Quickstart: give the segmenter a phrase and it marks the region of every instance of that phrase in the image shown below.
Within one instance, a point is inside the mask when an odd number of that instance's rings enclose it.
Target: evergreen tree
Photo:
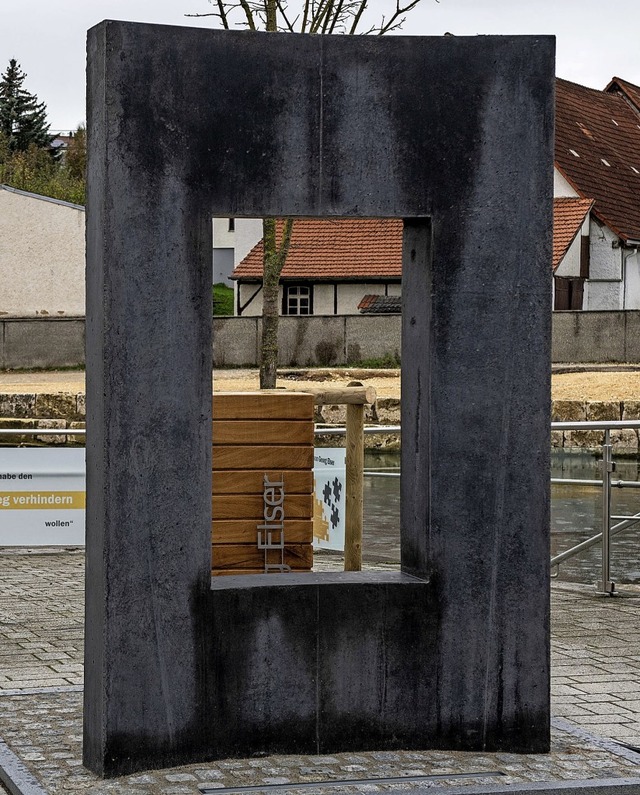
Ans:
[[[0,131],[6,138],[10,151],[27,151],[32,144],[41,150],[48,147],[54,137],[49,134],[49,125],[46,119],[46,106],[44,102],[39,102],[37,96],[30,93],[23,86],[26,76],[15,59],[11,59],[7,69],[0,79]]]

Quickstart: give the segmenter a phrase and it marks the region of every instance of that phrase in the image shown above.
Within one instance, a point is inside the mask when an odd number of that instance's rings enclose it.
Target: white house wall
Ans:
[[[623,308],[622,253],[619,239],[608,227],[599,224],[596,220],[592,218],[590,228],[590,278],[585,284],[584,308],[591,311],[600,310],[615,310]]]
[[[234,244],[235,250],[235,267],[239,264],[262,238],[262,219],[251,219],[235,218],[235,240]]]
[[[21,192],[0,188],[0,317],[65,316],[85,316],[85,214],[83,208]]]
[[[229,229],[229,218],[215,218],[212,220],[213,228],[213,248],[233,249],[235,245],[235,231]]]
[[[370,294],[381,295],[400,295],[401,291],[401,284],[392,284],[388,286],[386,294],[384,284],[376,283],[356,283],[352,284],[343,284],[339,285],[338,298],[338,314],[359,314],[358,306],[364,295]]]
[[[633,253],[629,251],[624,252],[625,262],[625,282],[624,309],[640,309],[640,254],[637,249]]]
[[[578,197],[578,195],[569,183],[559,171],[554,166],[554,193],[553,191],[554,198],[571,197]]]
[[[338,283],[337,296],[337,314],[359,314],[358,306],[364,295],[369,294],[385,295],[385,285],[378,283]],[[313,291],[313,301],[314,315],[334,315],[334,285],[330,283],[315,283]],[[262,314],[262,290],[242,312],[242,316],[256,316]],[[251,283],[237,285],[235,290],[239,289],[241,306],[245,304],[256,291],[259,285]],[[401,295],[401,284],[389,284],[386,295]],[[279,307],[282,306],[283,289],[281,285],[279,292]]]

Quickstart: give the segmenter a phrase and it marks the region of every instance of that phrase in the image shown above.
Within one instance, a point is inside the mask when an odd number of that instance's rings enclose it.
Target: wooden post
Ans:
[[[364,407],[363,403],[355,404],[348,403],[347,407],[346,420],[346,465],[345,524],[345,548],[344,571],[360,571],[362,567],[363,502],[364,440]],[[359,382],[350,382],[349,387],[362,386]]]
[[[346,405],[346,479],[345,502],[345,548],[344,571],[360,571],[362,567],[364,458],[364,427],[365,405],[375,404],[376,394],[374,387],[364,385],[358,381],[352,381],[345,387],[325,387],[304,389],[314,395],[314,405]]]

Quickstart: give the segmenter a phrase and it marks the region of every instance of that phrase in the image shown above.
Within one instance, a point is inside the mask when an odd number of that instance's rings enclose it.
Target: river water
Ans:
[[[364,490],[364,527],[363,550],[365,559],[398,563],[400,554],[399,513],[400,501],[399,478],[365,477]],[[601,492],[599,487],[561,484],[551,487],[551,556],[556,555],[601,531]],[[640,583],[640,522],[634,526],[615,535],[611,542],[611,578],[618,583]],[[562,451],[552,452],[552,478],[599,479],[598,457],[583,451]],[[601,552],[599,543],[561,565],[557,574],[560,580],[594,584],[600,578]],[[612,488],[612,514],[621,515],[640,513],[640,489],[624,489]],[[399,453],[374,453],[365,454],[365,470],[399,471],[400,459]],[[636,458],[619,458],[613,457],[617,464],[614,479],[640,481],[640,461]]]

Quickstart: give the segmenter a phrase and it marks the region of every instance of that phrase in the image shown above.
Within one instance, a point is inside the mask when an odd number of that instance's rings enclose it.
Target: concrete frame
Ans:
[[[87,363],[87,557],[84,762],[102,776],[198,760],[267,752],[313,753],[400,747],[543,752],[549,747],[549,614],[548,485],[550,364],[550,292],[554,46],[553,37],[403,38],[333,37],[212,31],[107,21],[90,30],[88,42]],[[211,465],[211,216],[391,216],[405,218],[403,293],[403,387],[402,572],[389,574],[251,576],[210,579]]]

